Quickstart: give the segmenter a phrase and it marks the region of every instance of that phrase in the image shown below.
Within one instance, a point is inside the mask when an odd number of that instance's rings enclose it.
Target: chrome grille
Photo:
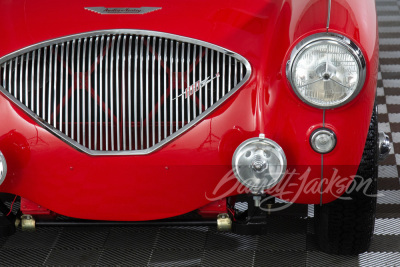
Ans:
[[[91,154],[145,154],[155,150],[192,126],[218,106],[248,79],[251,71],[248,62],[241,56],[217,46],[191,39],[163,33],[131,30],[93,32],[71,36],[42,43],[16,52],[0,59],[2,90],[15,102],[23,108],[43,125],[65,141],[84,152]]]

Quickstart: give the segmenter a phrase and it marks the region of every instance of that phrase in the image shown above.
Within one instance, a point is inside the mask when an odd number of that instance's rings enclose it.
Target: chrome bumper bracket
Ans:
[[[378,141],[379,157],[379,161],[382,161],[386,159],[389,154],[390,151],[392,146],[389,140],[389,136],[387,135],[383,132],[379,132]]]

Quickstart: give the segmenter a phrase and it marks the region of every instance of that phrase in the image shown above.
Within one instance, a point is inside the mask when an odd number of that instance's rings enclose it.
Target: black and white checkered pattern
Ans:
[[[293,205],[288,212],[269,219],[270,233],[263,236],[241,236],[230,233],[221,233],[210,227],[117,228],[42,228],[33,233],[19,232],[9,238],[0,238],[0,266],[43,265],[88,265],[111,266],[115,265],[138,266],[375,266],[400,266],[400,183],[399,179],[400,167],[400,0],[377,0],[380,40],[380,64],[377,95],[379,130],[387,133],[393,142],[394,148],[389,156],[379,167],[379,191],[375,235],[369,252],[356,256],[333,256],[320,252],[316,244],[313,228],[313,206]]]

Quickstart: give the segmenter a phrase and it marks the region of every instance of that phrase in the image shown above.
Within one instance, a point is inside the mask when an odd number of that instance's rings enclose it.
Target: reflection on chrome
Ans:
[[[5,158],[1,151],[0,152],[0,185],[2,184],[5,178],[7,171],[7,166]]]

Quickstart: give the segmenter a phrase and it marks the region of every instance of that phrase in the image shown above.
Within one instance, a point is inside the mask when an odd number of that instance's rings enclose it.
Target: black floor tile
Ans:
[[[26,232],[18,231],[13,235],[8,237],[7,241],[4,243],[3,248],[8,249],[12,248],[24,250],[27,249],[48,249],[53,248],[57,240],[58,234],[59,236],[59,231],[43,231],[46,229],[41,229],[34,232]]]
[[[125,249],[123,250],[130,249],[150,249],[150,250],[154,247],[156,239],[157,233],[159,231],[147,231],[143,232],[129,231],[123,231],[119,230],[111,229],[104,245],[105,249]]]
[[[102,251],[102,252],[97,263],[98,266],[147,266],[149,262],[151,254],[154,251],[150,250],[143,250],[121,249],[109,248]]]
[[[187,230],[183,229],[175,229],[171,228],[169,229],[162,229],[160,230],[155,249],[181,250],[203,250],[206,239],[207,233],[206,231]]]
[[[45,261],[50,252],[50,249],[27,249],[14,248],[10,249],[2,249],[0,252],[0,266],[38,266],[42,265]]]
[[[257,251],[255,254],[254,266],[286,267],[287,266],[306,266],[306,253],[302,252],[284,251]]]
[[[96,229],[85,228],[85,229],[80,228],[76,228],[70,227],[72,228],[64,228],[61,232],[59,236],[57,241],[54,246],[57,249],[99,249],[103,247],[107,239],[109,232],[108,234],[109,229],[105,228],[100,230]]]
[[[270,233],[265,235],[259,236],[257,250],[270,251],[306,251],[306,234],[278,233]]]
[[[245,267],[252,266],[254,261],[254,257],[255,251],[239,251],[227,250],[223,251],[219,250],[207,250],[204,252],[204,256],[202,260],[202,266],[208,266],[213,267],[218,266],[241,267]]]
[[[321,267],[331,266],[340,267],[350,267],[359,266],[359,260],[358,256],[341,256],[331,255],[321,252],[307,252],[307,259],[306,266]]]
[[[207,236],[207,240],[205,245],[205,249],[210,250],[233,250],[231,251],[240,250],[255,250],[257,246],[257,242],[258,236],[243,235],[239,235],[232,233],[228,232],[224,232],[210,231]]]
[[[179,266],[201,266],[202,251],[198,250],[194,251],[195,250],[154,250],[151,256],[149,266],[156,267]]]
[[[72,249],[74,250],[66,249],[53,249],[50,254],[45,263],[46,266],[92,266],[96,264],[98,260],[100,254],[100,250],[92,249]]]

